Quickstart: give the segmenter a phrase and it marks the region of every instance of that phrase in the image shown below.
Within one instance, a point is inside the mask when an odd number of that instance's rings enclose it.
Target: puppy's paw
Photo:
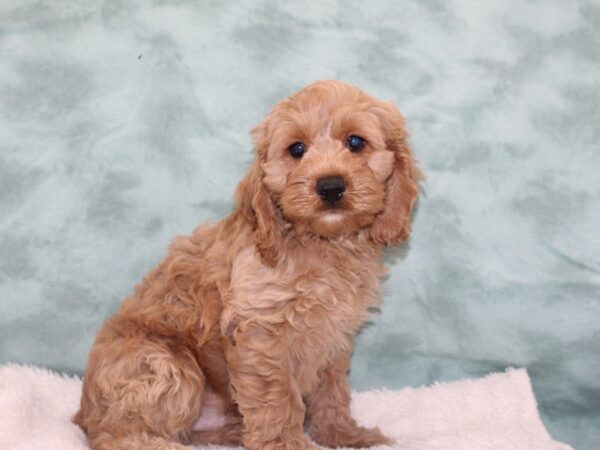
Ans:
[[[395,441],[382,434],[378,428],[367,428],[356,426],[348,426],[342,427],[333,425],[316,430],[312,430],[311,435],[317,444],[327,447],[335,448],[338,447],[364,448],[379,445],[392,445]]]
[[[293,436],[284,438],[280,438],[269,442],[250,447],[247,443],[245,446],[250,449],[271,450],[321,450],[317,447],[304,435],[300,435],[298,436]]]

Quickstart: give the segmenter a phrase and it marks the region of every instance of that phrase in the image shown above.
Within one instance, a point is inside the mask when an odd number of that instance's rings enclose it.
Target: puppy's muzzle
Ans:
[[[342,199],[344,193],[346,189],[345,183],[342,178],[338,176],[332,177],[326,177],[319,179],[316,185],[316,190],[321,199],[331,205],[333,205]]]

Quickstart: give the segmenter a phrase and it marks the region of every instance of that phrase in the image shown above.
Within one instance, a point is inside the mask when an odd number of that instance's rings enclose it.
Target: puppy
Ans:
[[[316,449],[304,430],[316,444],[328,447],[364,447],[391,442],[377,430],[359,427],[349,413],[350,393],[347,377],[355,333],[367,317],[368,309],[379,304],[379,277],[385,272],[381,262],[384,246],[397,244],[409,236],[411,211],[417,197],[420,174],[407,143],[401,115],[392,104],[379,101],[351,85],[337,81],[318,81],[280,102],[252,132],[256,157],[237,188],[234,212],[221,222],[199,226],[191,236],[175,238],[165,259],[147,275],[98,333],[85,371],[81,407],[74,420],[86,431],[91,449],[189,449],[186,444],[244,445],[248,449]]]

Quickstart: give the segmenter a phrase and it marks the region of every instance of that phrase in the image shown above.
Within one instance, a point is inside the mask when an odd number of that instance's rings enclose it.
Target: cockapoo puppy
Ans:
[[[92,450],[139,449],[189,449],[186,444],[244,445],[248,449],[316,449],[315,444],[330,447],[364,447],[391,442],[377,429],[360,428],[350,415],[347,374],[355,334],[368,315],[368,309],[379,304],[379,277],[385,272],[382,262],[383,248],[406,239],[410,231],[411,210],[417,197],[420,174],[407,143],[402,116],[392,104],[377,100],[351,85],[337,81],[321,81],[310,85],[277,104],[252,132],[256,157],[237,188],[234,212],[223,221],[199,226],[191,236],[175,238],[165,259],[145,277],[112,318],[106,321],[97,336],[85,371],[81,407],[74,420],[85,430]]]

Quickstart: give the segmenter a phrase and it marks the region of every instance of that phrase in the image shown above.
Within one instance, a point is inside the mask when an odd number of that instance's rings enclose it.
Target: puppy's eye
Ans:
[[[347,148],[351,151],[354,152],[358,152],[362,150],[365,146],[366,144],[365,140],[361,137],[356,135],[350,135],[347,139],[346,144]]]
[[[306,148],[305,144],[300,142],[295,142],[297,143],[292,144],[288,149],[292,157],[296,158],[298,159],[302,157],[306,150]]]

